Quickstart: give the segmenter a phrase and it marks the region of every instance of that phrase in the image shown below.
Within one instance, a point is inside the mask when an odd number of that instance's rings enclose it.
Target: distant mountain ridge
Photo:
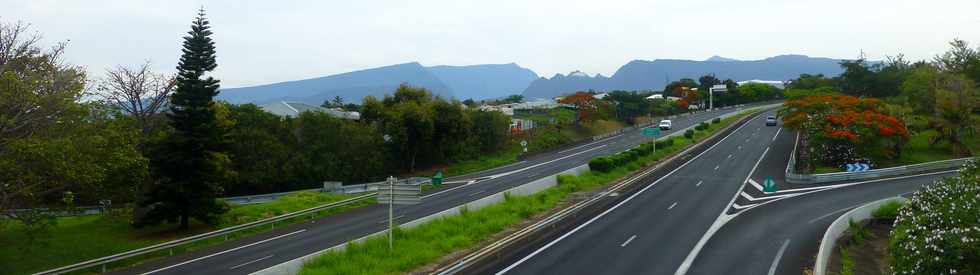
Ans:
[[[465,66],[441,66],[425,67],[417,62],[411,62],[309,79],[283,82],[249,87],[222,89],[218,99],[237,104],[246,103],[260,104],[278,101],[296,101],[314,105],[319,105],[326,100],[339,96],[347,102],[360,103],[365,96],[373,96],[381,98],[386,94],[391,94],[402,82],[412,86],[423,87],[444,98],[464,99],[468,98],[481,99],[501,97],[512,94],[520,94],[530,82],[538,77],[536,73],[513,63],[505,64],[492,64]]]
[[[487,99],[500,98],[513,94],[521,94],[528,99],[553,97],[577,91],[594,90],[599,91],[622,90],[660,90],[670,81],[686,78],[696,79],[704,74],[713,74],[720,79],[747,80],[753,79],[768,80],[786,80],[795,78],[804,73],[836,76],[842,72],[838,59],[810,57],[802,55],[781,55],[759,60],[745,61],[717,56],[713,56],[703,61],[671,59],[645,60],[634,60],[622,66],[610,78],[597,73],[591,76],[585,72],[575,71],[565,74],[556,74],[550,78],[540,77],[533,71],[513,63],[458,66],[442,65],[427,67],[415,62],[392,65],[315,78],[247,87],[222,89],[217,99],[237,103],[254,103],[261,104],[279,101],[298,101],[313,105],[319,105],[326,100],[339,96],[349,103],[360,103],[365,96],[382,97],[393,92],[401,83],[427,88],[435,94],[444,98],[467,99]]]
[[[751,79],[774,80],[787,80],[795,78],[804,73],[836,76],[842,72],[838,59],[810,57],[803,55],[781,55],[760,60],[743,61],[715,56],[703,61],[668,59],[660,59],[652,61],[634,60],[622,66],[610,77],[582,77],[570,78],[560,74],[550,78],[540,78],[531,83],[522,94],[525,98],[550,98],[576,91],[595,90],[599,91],[622,90],[661,90],[670,81],[686,78],[696,79],[705,74],[713,74],[720,79],[747,80]]]

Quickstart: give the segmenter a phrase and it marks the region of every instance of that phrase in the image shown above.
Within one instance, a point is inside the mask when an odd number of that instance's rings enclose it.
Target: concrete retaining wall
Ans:
[[[873,211],[877,210],[881,206],[892,201],[905,202],[907,199],[903,197],[894,197],[873,202],[856,208],[847,212],[839,217],[829,226],[824,235],[820,244],[814,267],[814,275],[826,275],[827,267],[831,255],[836,246],[836,242],[840,237],[849,227],[850,221],[862,221],[870,219]]]
[[[557,185],[557,176],[569,174],[572,175],[579,175],[590,170],[587,164],[584,165],[578,166],[556,174],[544,177],[526,184],[519,186],[452,208],[424,217],[400,225],[401,228],[413,228],[436,219],[440,218],[453,216],[459,214],[462,209],[475,210],[504,201],[505,194],[522,195],[530,195]],[[304,256],[272,267],[252,273],[253,274],[267,275],[284,274],[298,274],[304,264],[315,257],[331,251],[340,251],[347,247],[347,242],[327,249]],[[354,240],[351,242],[361,242],[373,237],[384,235],[387,231],[380,231]]]

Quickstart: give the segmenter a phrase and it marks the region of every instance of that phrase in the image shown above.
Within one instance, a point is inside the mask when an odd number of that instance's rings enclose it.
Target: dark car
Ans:
[[[775,126],[777,125],[777,121],[775,116],[768,116],[766,119],[766,126]]]

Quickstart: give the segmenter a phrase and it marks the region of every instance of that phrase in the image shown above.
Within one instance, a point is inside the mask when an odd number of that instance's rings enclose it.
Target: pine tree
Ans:
[[[219,215],[228,209],[215,198],[222,192],[221,184],[227,177],[228,157],[223,153],[227,144],[227,126],[217,112],[220,106],[212,100],[218,93],[219,81],[204,74],[216,68],[214,43],[210,37],[209,23],[202,8],[183,42],[183,53],[179,61],[176,88],[170,99],[169,122],[174,131],[167,139],[161,142],[151,152],[153,171],[157,180],[151,183],[139,204],[145,208],[137,212],[135,225],[139,226],[167,221],[172,222],[179,220],[181,230],[187,230],[190,217],[209,224],[215,224]]]

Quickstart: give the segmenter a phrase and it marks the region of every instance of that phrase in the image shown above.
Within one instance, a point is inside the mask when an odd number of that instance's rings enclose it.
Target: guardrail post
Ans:
[[[228,241],[229,237],[228,234],[225,234],[224,237],[225,241]]]
[[[101,273],[105,273],[106,271],[106,265],[104,262],[101,267]]]
[[[170,248],[169,251],[169,255],[172,256],[173,256],[173,248]]]

